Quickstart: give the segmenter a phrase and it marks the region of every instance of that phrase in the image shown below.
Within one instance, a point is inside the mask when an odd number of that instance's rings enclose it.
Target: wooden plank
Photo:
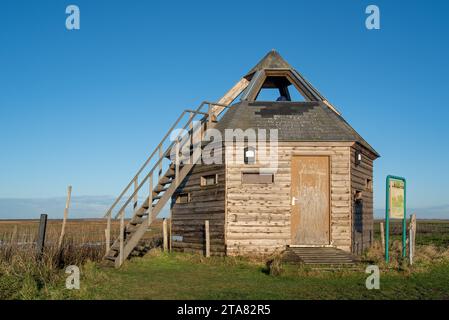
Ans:
[[[151,173],[149,179],[149,188],[148,207],[148,211],[147,209],[148,215],[148,226],[150,226],[152,222],[152,215],[153,205],[152,207],[153,201],[153,192],[154,188],[153,187],[153,173]]]
[[[108,215],[107,222],[107,226],[105,230],[105,243],[106,241],[105,250],[105,255],[108,254],[109,250],[110,250],[111,234],[111,215]]]
[[[138,192],[136,192],[133,198],[133,209],[135,210],[137,208],[138,204]],[[134,193],[137,190],[139,185],[137,175],[134,180]]]
[[[119,246],[120,250],[119,253],[118,266],[121,266],[123,263],[125,258],[124,249],[124,237],[125,229],[124,218],[125,214],[124,209],[121,213],[120,219],[120,223]]]
[[[167,221],[164,217],[163,222],[163,251],[166,252],[168,251],[168,240],[167,225]]]
[[[243,78],[235,84],[218,102],[220,104],[224,105],[228,105],[238,97],[247,87],[249,83],[248,79]],[[225,108],[220,106],[213,106],[212,111],[217,118]]]
[[[173,226],[172,222],[172,218],[169,218],[169,230],[168,234],[169,242],[169,252],[172,252],[172,241],[173,243],[172,234],[172,226]]]

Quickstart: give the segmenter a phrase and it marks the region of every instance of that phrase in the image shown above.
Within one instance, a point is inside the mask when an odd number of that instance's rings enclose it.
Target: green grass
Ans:
[[[144,257],[127,261],[121,269],[104,268],[93,262],[88,262],[81,267],[81,290],[65,290],[66,273],[52,263],[37,264],[26,252],[16,252],[9,258],[0,256],[0,299],[236,299],[432,299],[449,299],[449,221],[426,221],[418,224],[416,263],[412,269],[398,260],[401,251],[400,234],[400,226],[393,224],[390,248],[391,262],[387,267],[383,261],[383,253],[378,240],[365,257],[377,263],[381,268],[381,290],[367,290],[365,286],[366,277],[363,268],[359,271],[331,272],[316,272],[296,266],[277,264],[280,276],[269,275],[264,264],[246,259],[229,257],[223,258],[214,257],[207,259],[197,255],[181,254],[165,254],[154,252]],[[375,238],[380,238],[377,224]],[[75,263],[72,259],[66,263]]]
[[[427,268],[427,272],[404,272],[390,271],[381,273],[381,290],[366,290],[365,283],[367,275],[363,271],[329,272],[314,272],[300,271],[298,266],[284,266],[285,270],[281,276],[274,276],[267,274],[264,265],[237,258],[213,258],[207,260],[198,256],[175,254],[158,254],[128,261],[121,270],[109,269],[101,269],[92,263],[82,270],[81,291],[71,291],[54,288],[59,294],[52,293],[55,298],[86,299],[229,299],[399,299],[449,299],[449,263],[440,263]]]

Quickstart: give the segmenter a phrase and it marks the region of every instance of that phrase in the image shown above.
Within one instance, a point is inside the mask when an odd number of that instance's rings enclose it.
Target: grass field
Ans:
[[[102,244],[104,248],[105,240],[105,235],[104,231],[106,227],[106,221],[103,219],[68,219],[66,226],[66,239],[79,244]],[[39,220],[0,220],[0,241],[5,243],[8,242],[31,243],[36,241],[37,233],[39,224]],[[50,245],[59,239],[62,224],[62,220],[48,220],[46,236],[46,243]],[[151,232],[147,233],[145,237],[150,237],[159,232],[161,227],[161,220],[156,220],[152,226]],[[111,233],[114,239],[119,233],[119,220],[112,220],[111,225]]]
[[[381,273],[381,290],[366,290],[365,283],[367,275],[362,271],[322,272],[302,270],[295,266],[286,266],[282,276],[271,276],[263,263],[233,258],[214,258],[208,259],[185,254],[166,254],[154,252],[144,258],[129,260],[121,270],[102,269],[92,263],[84,268],[80,291],[71,291],[58,289],[48,294],[54,298],[75,299],[190,299],[194,300],[207,299],[254,299],[258,300],[273,299],[449,299],[449,262],[437,263],[420,272],[404,271],[385,271]]]
[[[62,266],[34,263],[13,252],[8,261],[0,254],[0,299],[263,299],[449,299],[449,252],[446,240],[448,222],[418,222],[418,249],[415,266],[411,267],[398,259],[400,243],[396,241],[392,246],[392,263],[387,266],[382,261],[382,253],[379,242],[365,256],[381,267],[381,290],[366,290],[365,281],[368,275],[364,273],[364,266],[354,271],[319,271],[293,265],[281,265],[276,273],[271,272],[264,260],[227,257],[223,258],[215,257],[207,259],[198,255],[162,253],[156,248],[144,257],[130,260],[119,270],[103,267],[97,262],[81,260],[81,290],[66,290],[65,285],[66,275]],[[70,222],[67,229],[68,238],[79,243],[86,241],[100,243],[100,247],[104,247],[104,221],[79,220]],[[31,239],[37,228],[37,221],[2,221],[0,225],[0,239],[7,241],[25,239],[24,233]],[[50,221],[49,226],[49,243],[54,242],[54,237],[59,234],[60,221]],[[158,236],[160,232],[160,220],[147,236]],[[400,236],[393,228],[393,238]]]

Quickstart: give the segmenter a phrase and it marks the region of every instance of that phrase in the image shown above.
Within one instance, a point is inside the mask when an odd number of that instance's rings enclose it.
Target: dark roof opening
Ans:
[[[267,76],[256,97],[256,101],[271,101],[284,102],[302,102],[307,100],[304,97],[297,89],[289,80],[289,79],[283,76]]]

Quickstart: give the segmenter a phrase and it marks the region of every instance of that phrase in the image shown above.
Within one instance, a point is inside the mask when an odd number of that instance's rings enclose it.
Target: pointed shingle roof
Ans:
[[[377,158],[379,154],[346,122],[342,117],[331,110],[322,102],[249,102],[244,101],[235,104],[228,110],[217,124],[215,128],[219,130],[225,138],[225,129],[252,129],[256,130],[263,129],[267,130],[274,129],[278,129],[278,141],[301,142],[357,142],[373,153]]]
[[[277,51],[273,49],[264,56],[245,76],[245,78],[249,78],[250,77],[257,71],[264,69],[293,69],[280,55]]]

